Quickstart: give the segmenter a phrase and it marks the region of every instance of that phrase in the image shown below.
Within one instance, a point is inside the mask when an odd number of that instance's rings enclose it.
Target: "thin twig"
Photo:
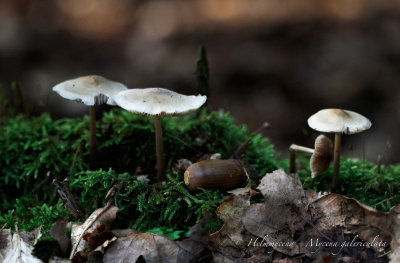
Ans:
[[[52,184],[56,185],[58,194],[59,194],[62,200],[66,201],[65,205],[64,205],[66,209],[72,213],[75,217],[79,217],[81,220],[85,220],[85,217],[83,212],[79,204],[74,198],[70,192],[68,186],[67,186],[62,182],[53,176],[52,176],[50,172],[48,172],[47,177],[48,175],[52,179]]]
[[[239,154],[247,149],[247,147],[251,141],[255,136],[255,134],[259,133],[264,129],[269,127],[271,125],[267,122],[265,122],[251,134],[237,149],[234,155],[239,156]]]

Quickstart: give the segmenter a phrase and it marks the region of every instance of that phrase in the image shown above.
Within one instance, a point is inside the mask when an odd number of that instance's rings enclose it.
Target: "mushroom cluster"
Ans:
[[[341,138],[342,134],[352,134],[359,133],[368,129],[371,127],[371,122],[365,117],[355,112],[347,110],[339,109],[324,109],[319,111],[313,115],[308,119],[308,125],[313,129],[322,132],[335,134],[334,149],[334,166],[333,177],[332,181],[331,190],[335,189],[338,183],[340,164]]]
[[[162,123],[161,118],[165,116],[176,116],[186,114],[194,111],[201,107],[207,100],[206,96],[198,95],[187,96],[162,88],[129,89],[123,84],[95,75],[91,75],[65,81],[53,87],[54,91],[64,98],[77,101],[90,106],[90,154],[93,158],[96,147],[96,105],[104,104],[117,105],[130,112],[138,114],[150,115],[154,117],[157,164],[157,180],[161,180],[165,173],[165,164],[164,149],[162,137]],[[335,134],[334,146],[329,138],[324,135],[318,136],[315,142],[315,148],[313,149],[293,144],[290,147],[290,172],[295,173],[295,164],[296,152],[302,152],[311,153],[310,165],[313,179],[327,169],[333,157],[334,169],[331,189],[334,190],[338,182],[340,160],[341,138],[342,134],[352,134],[361,132],[371,127],[371,122],[363,116],[352,111],[339,109],[325,109],[317,112],[308,119],[309,126],[317,131]],[[206,178],[207,185],[219,185],[211,182],[216,170],[225,177],[225,173],[220,171],[221,163],[225,164],[223,160],[212,162],[212,167],[218,167],[218,169],[208,170],[208,166],[195,165],[185,173],[185,183],[192,185],[197,180]],[[241,172],[237,173],[239,182],[243,177]],[[226,161],[230,166],[233,161]],[[192,171],[202,171],[194,173]]]
[[[113,105],[117,105],[126,110],[133,113],[148,115],[154,116],[154,120],[156,143],[157,169],[157,180],[161,180],[165,172],[165,161],[162,137],[162,127],[161,116],[174,116],[183,115],[194,111],[201,107],[207,100],[207,96],[197,95],[186,96],[163,88],[129,89],[124,85],[118,82],[111,81],[103,77],[95,75],[90,75],[65,81],[54,86],[52,89],[64,98],[80,102],[86,105],[90,106],[90,155],[92,159],[96,148],[96,105],[104,104]]]

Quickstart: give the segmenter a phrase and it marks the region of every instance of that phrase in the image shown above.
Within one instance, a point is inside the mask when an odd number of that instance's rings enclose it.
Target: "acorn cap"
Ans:
[[[352,134],[364,131],[371,127],[371,123],[368,119],[361,115],[355,112],[346,110],[338,109],[324,109],[319,111],[313,115],[308,119],[308,124],[311,128],[321,132],[334,133],[339,133]]]
[[[314,178],[321,174],[322,173],[328,168],[331,161],[333,157],[333,144],[331,140],[327,137],[324,135],[320,135],[316,138],[315,143],[314,152],[311,157],[310,162],[310,167],[312,172],[311,177]]]
[[[58,84],[53,87],[53,91],[57,92],[61,97],[71,100],[77,101],[89,106],[97,105],[105,103],[109,105],[116,105],[113,97],[119,92],[127,89],[127,87],[121,83],[109,80],[101,76],[95,75],[91,75],[87,76],[81,77],[74,79],[68,80]]]
[[[132,89],[120,92],[114,98],[118,105],[128,111],[135,113],[157,116],[170,116],[186,114],[196,110],[204,104],[207,98],[208,97],[200,95],[194,96],[195,95],[187,96],[162,88],[146,88],[144,89]]]

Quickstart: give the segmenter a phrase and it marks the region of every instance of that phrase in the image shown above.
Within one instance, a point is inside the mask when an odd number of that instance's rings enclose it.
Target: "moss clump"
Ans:
[[[387,211],[394,206],[400,204],[400,165],[391,165],[381,167],[381,173],[377,175],[377,165],[369,162],[358,159],[342,158],[340,165],[340,183],[335,192],[355,199],[363,203],[382,211]],[[304,183],[304,188],[308,189],[312,189],[316,191],[329,191],[333,172],[333,168],[329,167],[325,172],[315,179],[311,179],[311,173],[309,165],[309,158],[299,158],[301,168],[298,172],[301,179]],[[284,160],[279,163],[287,172],[289,169],[289,164],[288,160]]]
[[[117,206],[121,209],[117,224],[122,227],[130,226],[143,230],[149,228],[162,226],[175,227],[185,227],[193,225],[199,218],[203,209],[212,210],[216,208],[224,196],[221,192],[204,190],[197,193],[191,193],[184,187],[182,176],[167,170],[167,180],[159,184],[147,185],[143,182],[139,182],[131,175],[140,167],[142,174],[154,174],[155,156],[154,126],[151,118],[134,114],[118,109],[114,109],[104,115],[97,125],[98,149],[95,162],[89,166],[88,136],[89,119],[62,119],[54,122],[47,113],[28,120],[21,116],[9,120],[0,126],[0,134],[5,134],[0,139],[0,154],[5,157],[0,160],[0,191],[3,204],[1,211],[0,223],[10,224],[12,220],[31,223],[21,225],[20,230],[30,229],[40,224],[40,218],[53,218],[45,214],[41,217],[36,215],[36,221],[29,221],[33,215],[29,213],[14,213],[6,212],[12,209],[19,212],[19,207],[40,207],[44,204],[54,208],[57,215],[61,213],[57,207],[57,197],[55,188],[46,176],[47,171],[52,171],[57,178],[62,179],[68,176],[72,193],[76,196],[88,213],[103,205],[103,198],[110,187],[117,183],[121,186],[116,197]],[[221,111],[209,113],[204,109],[199,114],[182,117],[172,117],[163,119],[166,159],[169,168],[177,160],[183,158],[195,160],[203,154],[219,152],[224,158],[229,158],[240,144],[248,138],[249,134],[245,126],[235,126],[233,117]],[[243,159],[253,166],[259,169],[260,176],[277,168],[276,157],[272,146],[267,139],[257,135],[250,143]]]
[[[43,224],[45,233],[57,218],[68,213],[64,210],[54,187],[46,176],[47,171],[51,171],[59,179],[70,177],[70,190],[84,208],[87,214],[104,205],[104,197],[111,186],[118,184],[118,190],[115,197],[116,205],[120,208],[115,227],[132,227],[139,230],[154,229],[174,234],[176,230],[186,230],[199,219],[204,209],[213,212],[227,194],[219,191],[203,190],[196,193],[189,192],[183,184],[182,174],[173,174],[170,167],[176,160],[184,158],[194,160],[207,153],[220,153],[223,158],[229,158],[242,142],[251,136],[253,137],[241,159],[257,169],[259,179],[267,172],[280,168],[288,169],[288,160],[277,160],[276,154],[268,140],[259,135],[249,134],[245,126],[237,126],[229,114],[220,111],[208,113],[205,108],[197,114],[183,117],[172,117],[163,119],[166,159],[168,166],[166,180],[160,183],[149,185],[142,181],[137,181],[133,175],[140,166],[141,174],[154,174],[155,156],[154,126],[151,118],[133,114],[119,109],[115,109],[104,114],[97,126],[98,151],[94,163],[89,164],[89,117],[53,121],[49,115],[45,114],[28,120],[22,116],[7,120],[0,127],[0,195],[2,199],[2,205],[0,209],[0,225],[6,223],[11,227],[17,222],[21,231],[28,230]],[[341,164],[340,187],[338,193],[355,198],[364,203],[385,211],[400,203],[400,165],[383,166],[381,175],[376,175],[376,165],[368,162],[343,158]],[[333,168],[331,168],[315,180],[310,180],[309,159],[300,158],[301,167],[299,174],[306,188],[311,188],[317,191],[328,191]],[[221,223],[216,220],[209,224],[210,231],[217,229]]]

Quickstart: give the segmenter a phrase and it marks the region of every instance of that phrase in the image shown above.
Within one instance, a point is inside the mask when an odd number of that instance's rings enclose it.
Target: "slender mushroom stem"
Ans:
[[[155,116],[154,121],[155,128],[156,142],[157,165],[157,181],[161,181],[162,177],[164,176],[165,170],[165,162],[163,146],[162,133],[161,116]]]
[[[340,164],[340,160],[341,142],[341,133],[335,133],[334,152],[334,166],[332,183],[331,187],[331,191],[334,191],[338,183],[339,174]]]
[[[294,144],[293,144],[289,147],[290,153],[290,173],[295,173],[296,171],[295,161],[296,159],[296,152],[301,152],[314,154],[314,149],[298,145]]]
[[[90,106],[90,158],[93,160],[96,149],[96,106],[94,105],[92,106]]]

